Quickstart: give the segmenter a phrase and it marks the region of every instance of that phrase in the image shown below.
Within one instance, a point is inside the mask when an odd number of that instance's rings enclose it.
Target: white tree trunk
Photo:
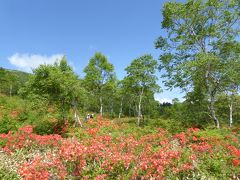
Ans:
[[[215,103],[214,101],[215,101],[213,97],[209,98],[211,99],[210,102],[211,100],[210,105],[210,109],[211,115],[214,121],[215,125],[218,129],[220,128],[220,124],[218,118],[216,116],[215,109],[215,105],[214,107]]]
[[[74,115],[74,127],[78,126],[79,124],[80,126],[81,128],[82,126],[82,124],[78,114],[77,115],[77,111],[75,108]]]
[[[123,97],[121,100],[119,115],[119,118],[121,118],[122,112],[123,106],[122,108],[123,104]]]
[[[232,100],[229,106],[229,126],[232,127],[233,121],[233,109]]]
[[[137,123],[138,127],[140,124],[140,120],[142,116],[141,110],[142,98],[144,88],[142,88],[139,98],[138,109],[138,116]]]
[[[103,101],[101,96],[99,100],[100,100],[100,114],[102,117],[103,113]]]
[[[220,128],[220,124],[218,118],[216,117],[215,108],[215,95],[216,93],[212,88],[209,81],[209,74],[210,64],[208,64],[208,70],[206,72],[205,77],[206,83],[208,94],[210,98],[210,105],[209,109],[211,114],[212,119],[213,118],[215,126],[219,129]]]

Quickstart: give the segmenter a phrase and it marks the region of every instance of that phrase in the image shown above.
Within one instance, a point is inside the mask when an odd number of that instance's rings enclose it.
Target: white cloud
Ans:
[[[8,58],[8,59],[11,64],[15,66],[19,69],[27,72],[31,72],[31,70],[36,68],[41,64],[52,64],[57,61],[61,59],[63,56],[63,54],[54,54],[50,56],[46,56],[37,54],[21,54],[17,53]]]
[[[156,100],[160,102],[161,104],[166,103],[172,103],[172,99],[166,98],[158,98],[160,99],[156,98]]]

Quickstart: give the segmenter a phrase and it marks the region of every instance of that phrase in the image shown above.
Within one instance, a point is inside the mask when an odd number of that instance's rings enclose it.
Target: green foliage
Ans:
[[[146,91],[155,92],[159,92],[159,87],[156,82],[157,80],[157,78],[155,74],[156,73],[157,65],[157,61],[153,59],[154,58],[150,55],[144,55],[132,61],[130,65],[125,69],[127,73],[127,75],[124,81],[125,85],[130,88],[133,88],[129,90],[131,90],[135,89],[139,95],[139,90],[140,92],[142,88],[146,89]]]
[[[78,99],[81,92],[80,82],[70,66],[67,63],[67,61],[64,56],[63,59],[58,64],[57,62],[53,65],[42,65],[34,70],[34,74],[28,82],[26,86],[21,90],[23,96],[29,99],[36,99],[35,104],[40,105],[39,100],[41,103],[45,102],[45,108],[50,104],[56,105],[61,111],[63,119],[67,118],[66,117],[66,113],[74,103]]]
[[[109,63],[107,59],[104,55],[100,53],[96,53],[93,58],[91,58],[87,67],[85,67],[84,72],[86,73],[85,80],[88,86],[86,87],[90,89],[88,90],[93,90],[92,87],[101,89],[104,86],[108,85],[108,84],[113,77],[114,79],[114,69],[113,65]]]
[[[102,116],[103,112],[103,107],[104,101],[106,105],[107,97],[109,97],[110,98],[113,94],[115,86],[116,80],[116,76],[114,72],[114,66],[110,63],[108,61],[106,57],[102,54],[98,52],[94,56],[94,57],[90,59],[89,63],[84,69],[85,76],[84,79],[84,83],[85,87],[89,93],[90,99],[89,97],[90,104],[93,99],[95,101],[93,105],[97,108],[97,106],[100,110],[100,113]]]
[[[34,126],[34,131],[38,134],[51,134],[55,132],[54,129],[58,121],[61,117],[58,112],[53,109],[55,108],[51,106],[52,112],[48,112],[48,108],[45,103],[45,98],[43,101],[40,96],[39,98],[35,99],[36,97],[33,99],[26,99],[24,100],[18,97],[14,97],[0,96],[0,132],[2,133],[6,133],[9,131],[15,131],[20,127],[27,124],[30,124]]]
[[[39,120],[34,121],[33,126],[34,124],[34,132],[37,134],[43,135],[46,134],[53,134],[54,132],[54,128],[56,124],[56,122],[50,122],[49,120],[41,119]]]
[[[123,86],[124,90],[128,92],[128,99],[130,100],[129,104],[130,103],[136,106],[138,119],[138,125],[140,125],[140,118],[142,115],[142,108],[143,102],[151,99],[154,103],[153,94],[160,91],[160,86],[156,83],[157,79],[156,75],[155,75],[157,67],[157,61],[153,59],[154,58],[150,55],[144,55],[132,61],[130,65],[125,69],[128,75],[124,78],[123,82]]]
[[[1,83],[0,89],[0,93],[2,93],[6,94],[10,96],[18,94],[18,90],[26,83],[30,76],[30,74],[23,72],[14,70],[10,70],[6,69],[0,67],[0,85]]]
[[[5,115],[5,117],[4,115],[0,121],[0,133],[8,133],[10,131],[15,131],[20,127],[20,123],[15,120],[12,120],[9,116]]]
[[[167,30],[168,35],[167,38],[159,37],[155,43],[155,47],[163,51],[160,57],[160,70],[164,69],[165,70],[162,77],[167,78],[164,84],[171,88],[178,87],[186,91],[193,91],[197,97],[205,96],[197,100],[204,103],[208,100],[210,101],[206,106],[206,109],[209,104],[210,117],[214,120],[216,126],[219,128],[219,122],[215,112],[215,103],[217,96],[217,94],[223,92],[225,88],[235,86],[239,84],[239,76],[238,66],[234,67],[233,64],[239,64],[240,58],[240,53],[236,39],[239,34],[239,28],[237,25],[240,21],[239,6],[239,2],[234,0],[232,1],[225,0],[221,1],[211,0],[206,1],[198,0],[190,0],[186,2],[169,2],[164,5],[163,14],[162,28]]]
[[[196,133],[196,137],[201,138],[214,138],[224,140],[228,134],[231,134],[231,130],[227,128],[219,129],[207,128],[206,127],[204,131],[200,131]]]
[[[164,129],[168,131],[173,134],[174,134],[184,131],[188,126],[192,126],[190,124],[188,125],[183,123],[183,121],[175,119],[149,119],[148,121],[147,119],[146,126],[150,128],[155,127],[163,128]]]
[[[21,98],[17,96],[9,97],[4,95],[0,95],[0,105],[4,107],[5,107],[6,111],[16,110],[17,109],[22,109],[24,107],[25,103],[25,101]]]

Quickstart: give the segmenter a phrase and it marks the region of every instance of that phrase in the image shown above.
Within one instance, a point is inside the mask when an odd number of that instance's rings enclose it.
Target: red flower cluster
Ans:
[[[111,122],[101,119],[96,121],[90,121],[88,129],[81,129],[82,134],[86,134],[87,138],[80,140],[73,138],[65,139],[58,135],[45,135],[43,136],[34,134],[31,126],[26,126],[19,129],[17,133],[0,134],[0,138],[6,142],[3,148],[6,152],[15,153],[16,149],[25,149],[27,152],[34,148],[48,149],[50,153],[45,156],[41,156],[37,155],[33,158],[19,165],[18,170],[19,175],[25,179],[62,179],[66,178],[99,179],[105,179],[118,176],[121,180],[125,175],[134,179],[138,178],[147,179],[162,179],[166,176],[170,177],[187,177],[193,171],[198,171],[197,166],[201,166],[206,158],[214,158],[214,156],[219,150],[224,151],[228,151],[232,157],[230,163],[226,159],[226,163],[235,168],[240,165],[240,151],[235,145],[229,145],[224,141],[215,140],[211,137],[199,137],[197,133],[201,130],[195,128],[191,128],[184,132],[172,136],[166,131],[160,128],[156,129],[156,131],[139,137],[131,135],[114,137],[109,134],[101,134],[101,128],[107,128],[116,130],[122,128]],[[228,147],[227,150],[222,147]]]
[[[238,149],[234,146],[229,146],[228,149],[229,149],[231,154],[234,158],[232,160],[232,164],[235,166],[240,166],[240,149]]]
[[[31,180],[39,179],[42,180],[47,180],[51,177],[55,177],[62,179],[65,177],[66,177],[67,173],[66,169],[61,160],[57,158],[51,157],[49,162],[43,160],[43,158],[37,156],[30,162],[26,162],[22,164],[19,168],[19,173],[24,179]],[[48,156],[49,157],[52,155]]]
[[[211,145],[206,142],[201,142],[197,144],[192,144],[191,146],[194,151],[199,152],[212,152],[212,148]]]

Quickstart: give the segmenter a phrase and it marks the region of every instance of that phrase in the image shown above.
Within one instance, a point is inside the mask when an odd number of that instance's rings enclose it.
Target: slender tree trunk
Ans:
[[[74,118],[73,116],[74,123],[74,127],[76,127],[77,121],[77,115],[75,109],[74,112]]]
[[[139,98],[138,109],[138,116],[137,123],[138,127],[140,124],[140,120],[142,116],[141,109],[142,98],[143,92],[144,89],[142,88]]]
[[[233,110],[232,99],[229,106],[229,126],[232,127],[233,121]]]
[[[122,108],[123,104],[123,98],[121,98],[121,101],[119,114],[119,118],[121,118],[122,112],[123,106]]]
[[[79,113],[77,109],[77,104],[75,100],[72,104],[73,104],[74,116],[74,127],[78,126],[79,124],[81,128],[82,126],[83,128],[82,123],[79,117]]]
[[[215,101],[214,97],[211,97],[210,100],[210,112],[212,117],[214,121],[215,126],[219,129],[220,128],[220,124],[218,118],[216,117],[215,106]]]
[[[103,104],[102,95],[99,100],[100,100],[100,114],[102,117],[103,113]]]
[[[137,125],[139,126],[140,125],[141,113],[141,103],[139,101],[138,110],[138,114]]]
[[[208,62],[208,68],[205,75],[206,84],[209,97],[210,97],[210,105],[209,109],[215,125],[215,127],[219,129],[220,128],[220,124],[218,119],[216,115],[215,108],[215,95],[216,93],[211,86],[209,80],[209,73],[210,65]]]
[[[77,109],[75,109],[74,112],[74,127],[75,127],[79,125],[81,126],[79,127],[83,127],[82,124],[82,123],[77,112]]]

